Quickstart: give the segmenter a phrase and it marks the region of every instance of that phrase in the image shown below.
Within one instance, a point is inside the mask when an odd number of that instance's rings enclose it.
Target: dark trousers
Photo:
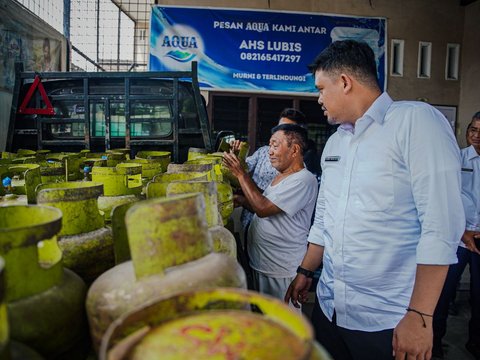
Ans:
[[[345,329],[336,325],[335,313],[332,322],[323,314],[317,299],[312,314],[311,321],[315,331],[316,340],[328,351],[334,360],[393,360],[392,351],[393,328],[376,332],[369,332]]]
[[[450,265],[444,286],[435,310],[433,322],[434,338],[434,346],[441,346],[441,341],[446,333],[448,312],[449,305],[457,289],[457,285],[467,264],[469,264],[470,270],[470,295],[471,317],[469,324],[469,341],[480,345],[480,255],[474,253],[463,247],[458,247],[457,252],[458,263]]]

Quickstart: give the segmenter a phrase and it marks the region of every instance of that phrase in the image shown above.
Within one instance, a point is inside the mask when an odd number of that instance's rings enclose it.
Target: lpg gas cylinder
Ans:
[[[205,213],[208,227],[223,225],[220,218],[218,208],[217,185],[214,181],[184,181],[182,182],[173,182],[168,185],[167,190],[167,196],[190,193],[196,193],[200,192],[204,195],[206,211]]]
[[[8,322],[7,307],[5,301],[5,281],[4,276],[5,264],[3,258],[0,256],[0,360],[42,360],[43,358],[32,349],[21,343],[10,341],[9,326]]]
[[[109,166],[93,166],[91,174],[92,181],[102,183],[104,187],[104,194],[98,198],[98,206],[100,210],[104,212],[106,221],[109,223],[112,209],[116,206],[125,203],[140,200],[144,198],[141,194],[142,190],[142,168],[141,164],[129,163],[118,163],[115,167]]]
[[[198,193],[147,200],[135,203],[125,214],[127,233],[132,260],[121,263],[103,274],[91,285],[87,297],[87,312],[94,346],[98,349],[100,340],[110,323],[123,314],[156,297],[164,297],[188,289],[197,289],[220,286],[246,288],[245,273],[236,260],[226,255],[212,252],[212,242],[205,219],[205,205],[203,195]]]
[[[188,149],[188,153],[187,160],[192,160],[199,157],[204,156],[206,153],[207,155],[207,150],[204,148],[197,148],[191,147]]]
[[[81,342],[87,338],[87,330],[85,321],[84,304],[86,287],[81,278],[71,271],[63,268],[61,260],[62,254],[57,245],[56,235],[61,227],[62,212],[58,209],[46,206],[26,206],[16,206],[0,207],[0,254],[4,257],[6,266],[5,277],[7,307],[11,338],[29,346],[48,358],[61,357],[70,358],[86,345]]]
[[[204,181],[211,180],[211,178],[207,172],[183,172],[179,173],[164,173],[156,175],[152,180],[147,184],[145,192],[147,198],[161,197],[165,197],[167,189],[169,183],[176,181],[183,181],[195,179]]]
[[[169,163],[171,162],[171,152],[167,151],[150,151],[146,150],[146,151],[138,151],[135,157],[137,159],[145,159],[158,162],[161,164],[162,172],[165,172]]]
[[[114,265],[113,244],[112,230],[104,225],[104,219],[98,208],[97,199],[103,192],[103,184],[86,181],[69,182],[42,184],[37,187],[37,203],[56,207],[63,212],[63,223],[59,235],[59,246],[62,250],[64,265],[78,274],[88,283],[92,282],[97,276]]]
[[[100,352],[100,360],[114,359],[118,360],[187,359],[193,357],[198,360],[221,359],[271,359],[294,360],[331,360],[330,356],[314,341],[312,327],[305,317],[295,312],[279,300],[254,292],[237,289],[216,288],[179,293],[168,298],[156,299],[122,316],[111,324],[102,340]]]
[[[19,197],[18,202],[23,201],[23,205],[28,203],[32,204],[36,203],[36,199],[35,188],[41,183],[40,166],[36,164],[10,164],[8,165],[0,165],[0,177],[2,180],[7,177],[11,178],[9,191],[6,189],[0,189],[0,195],[5,195],[6,191]]]

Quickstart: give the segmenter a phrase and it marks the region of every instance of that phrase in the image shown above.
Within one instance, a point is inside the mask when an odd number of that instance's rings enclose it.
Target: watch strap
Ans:
[[[309,278],[313,278],[314,276],[314,272],[306,269],[300,266],[299,266],[296,271],[298,274],[302,274]]]

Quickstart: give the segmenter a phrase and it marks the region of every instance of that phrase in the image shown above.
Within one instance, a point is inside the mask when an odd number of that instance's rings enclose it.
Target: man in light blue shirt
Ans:
[[[462,166],[461,172],[462,176],[462,197],[466,218],[466,227],[457,250],[458,263],[450,266],[444,286],[434,314],[433,326],[434,330],[434,341],[433,354],[438,358],[443,358],[442,339],[446,333],[447,325],[447,320],[449,305],[457,289],[457,285],[468,263],[470,270],[470,293],[471,315],[469,323],[469,336],[465,347],[473,354],[476,359],[480,359],[480,112],[476,112],[467,128],[467,142],[471,145],[461,150]]]
[[[322,155],[322,174],[314,224],[309,235],[309,247],[300,268],[285,297],[295,304],[302,302],[311,283],[311,272],[323,262],[323,270],[317,289],[318,301],[311,316],[317,338],[336,359],[392,359],[392,354],[398,359],[430,359],[432,347],[432,317],[449,265],[456,262],[455,251],[465,223],[461,197],[460,162],[458,145],[448,122],[441,113],[427,104],[418,102],[395,102],[379,89],[374,54],[367,44],[349,40],[334,42],[317,57],[311,67],[319,93],[319,102],[330,124],[341,124],[336,133],[329,138]]]

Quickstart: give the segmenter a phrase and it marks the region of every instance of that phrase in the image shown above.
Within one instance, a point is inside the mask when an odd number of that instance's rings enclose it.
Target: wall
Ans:
[[[401,1],[381,0],[335,0],[325,1],[305,0],[301,1],[281,0],[260,1],[246,0],[241,3],[242,8],[331,13],[338,14],[368,16],[381,16],[387,18],[387,25],[388,47],[392,38],[405,40],[404,77],[388,77],[388,90],[391,96],[396,99],[409,99],[426,98],[431,104],[446,105],[458,105],[460,85],[458,81],[445,81],[445,63],[447,43],[461,43],[463,36],[464,7],[460,7],[459,0],[405,0]],[[432,72],[431,79],[417,79],[417,53],[419,40],[432,42]],[[238,7],[238,3],[231,1],[197,0],[159,0],[158,4],[177,6],[183,5],[196,6]]]
[[[459,123],[459,127],[457,131],[457,137],[461,146],[466,146],[465,135],[465,130],[472,117],[472,115],[480,110],[480,48],[479,46],[480,32],[479,20],[480,16],[480,0],[466,7],[465,25],[464,29],[463,48],[461,59],[461,79],[460,102],[458,115]]]
[[[5,149],[8,128],[15,75],[14,68],[17,61],[23,62],[25,71],[57,71],[66,69],[66,41],[61,34],[41,20],[37,18],[33,20],[30,12],[12,0],[0,0],[0,152]],[[48,39],[49,56],[46,56],[46,48],[45,39]]]
[[[460,106],[460,85],[465,76],[461,76],[460,80],[445,80],[446,51],[447,43],[456,43],[461,44],[461,51],[466,52],[465,46],[461,43],[464,39],[464,20],[466,7],[460,7],[460,0],[404,0],[400,1],[382,0],[305,0],[301,1],[281,0],[244,0],[239,7],[238,2],[213,0],[157,0],[157,4],[174,6],[225,7],[236,7],[282,11],[295,11],[367,16],[379,16],[387,18],[387,56],[388,62],[387,66],[389,71],[389,56],[391,39],[405,39],[404,77],[388,77],[387,84],[387,89],[392,98],[397,99],[414,100],[420,98],[426,99],[431,104],[439,105]],[[420,41],[432,42],[432,56],[431,79],[417,79],[418,45]],[[465,67],[469,67],[472,59],[466,59],[461,63]],[[473,26],[475,13],[468,17]],[[478,1],[467,8],[473,7],[478,5]]]

